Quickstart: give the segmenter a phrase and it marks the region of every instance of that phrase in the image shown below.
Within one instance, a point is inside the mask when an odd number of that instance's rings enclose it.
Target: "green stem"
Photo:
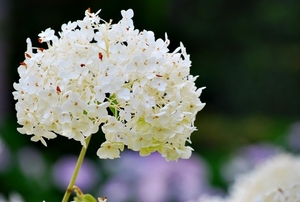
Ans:
[[[86,147],[83,146],[82,148],[79,156],[74,170],[73,173],[72,177],[67,188],[63,198],[62,201],[63,202],[68,202],[68,200],[73,190],[73,188],[75,184],[77,176],[79,172],[81,166],[84,159],[85,154],[90,141],[92,135],[91,135],[87,137],[85,141],[86,141]]]

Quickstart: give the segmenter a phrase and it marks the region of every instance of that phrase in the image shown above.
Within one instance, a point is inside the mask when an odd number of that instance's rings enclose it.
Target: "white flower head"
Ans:
[[[31,40],[27,39],[27,49],[25,53],[25,59],[20,65],[18,69],[20,77],[19,82],[14,84],[15,92],[12,93],[17,101],[16,106],[18,122],[22,126],[18,131],[24,134],[33,135],[32,141],[40,141],[46,146],[46,139],[56,138],[56,134],[78,141],[85,147],[85,138],[98,131],[101,125],[106,138],[96,154],[101,158],[118,158],[125,145],[132,150],[139,151],[141,155],[148,155],[157,150],[168,160],[176,160],[180,158],[189,158],[193,149],[185,144],[190,141],[190,135],[195,129],[194,125],[195,115],[206,105],[199,100],[201,89],[197,89],[195,85],[195,77],[189,75],[191,62],[183,44],[173,52],[169,52],[168,46],[170,42],[166,34],[166,39],[155,39],[153,31],[140,31],[134,28],[132,17],[133,17],[133,10],[121,11],[122,19],[114,24],[105,21],[98,16],[99,12],[93,13],[88,9],[85,13],[84,19],[62,25],[57,37],[55,31],[49,28],[39,34],[39,41],[47,43],[48,49],[36,48],[32,47]]]
[[[260,165],[253,171],[247,174],[241,175],[234,184],[229,197],[230,202],[296,202],[300,201],[300,157],[294,156],[287,154],[282,154],[276,156],[272,158],[266,162]]]

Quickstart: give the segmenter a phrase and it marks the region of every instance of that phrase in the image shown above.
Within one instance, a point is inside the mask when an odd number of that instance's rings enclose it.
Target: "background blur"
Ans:
[[[245,172],[278,152],[284,151],[299,153],[300,145],[300,0],[256,0],[248,1],[232,0],[228,1],[222,0],[149,0],[145,1],[131,0],[124,1],[116,0],[0,0],[0,179],[0,198],[16,197],[16,192],[26,201],[32,202],[45,200],[50,201],[60,201],[81,146],[62,137],[48,142],[47,148],[40,144],[31,142],[29,137],[18,133],[15,115],[12,83],[18,80],[17,69],[19,62],[23,61],[27,36],[32,39],[33,45],[37,45],[37,34],[49,27],[58,31],[63,23],[83,19],[85,10],[90,7],[94,13],[101,8],[100,17],[106,20],[112,19],[117,23],[121,18],[120,10],[132,8],[135,14],[133,20],[137,29],[153,30],[157,38],[163,38],[166,31],[171,42],[170,50],[174,50],[182,41],[191,57],[192,63],[191,71],[193,75],[200,75],[197,81],[197,87],[207,86],[200,99],[208,104],[198,115],[196,123],[198,130],[192,136],[194,155],[190,160],[167,163],[156,154],[140,159],[136,153],[126,152],[117,160],[97,160],[96,152],[103,139],[100,135],[94,137],[87,153],[87,158],[77,183],[83,190],[97,196],[108,196],[110,202],[176,202],[196,198],[202,193],[225,195],[236,174]]]

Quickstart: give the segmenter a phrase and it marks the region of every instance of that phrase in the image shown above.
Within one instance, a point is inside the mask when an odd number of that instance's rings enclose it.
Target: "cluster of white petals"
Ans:
[[[297,183],[297,184],[287,187],[274,189],[266,193],[258,198],[257,199],[258,202],[299,202],[300,200],[300,183]]]
[[[85,147],[85,138],[97,132],[100,126],[105,135],[106,141],[102,143],[97,153],[100,158],[117,158],[125,146],[135,151],[139,151],[141,155],[148,155],[157,150],[168,160],[176,160],[180,158],[189,158],[193,149],[185,144],[190,141],[190,134],[196,130],[194,124],[195,116],[204,106],[199,97],[203,88],[198,89],[195,85],[196,77],[190,75],[191,61],[182,43],[173,53],[168,50],[169,41],[166,34],[165,39],[156,39],[152,31],[140,31],[134,28],[132,18],[134,13],[131,9],[121,12],[122,18],[118,23],[106,22],[98,17],[98,13],[92,13],[87,9],[84,19],[62,25],[60,33],[56,36],[55,31],[49,28],[39,34],[39,43],[47,43],[48,48],[33,48],[31,41],[27,38],[27,49],[24,62],[20,64],[18,71],[20,78],[19,82],[14,84],[15,92],[12,93],[17,101],[16,106],[18,123],[24,127],[18,128],[19,133],[32,135],[31,141],[40,141],[46,146],[45,139],[55,138],[57,134],[79,141]]]
[[[300,157],[298,157],[286,154],[282,154],[273,158],[259,166],[252,172],[244,175],[237,179],[233,187],[231,195],[228,201],[233,202],[296,202],[300,202]]]
[[[232,187],[228,196],[224,198],[217,196],[213,196],[202,194],[198,199],[186,202],[300,202],[300,157],[289,154],[280,154],[273,157],[266,162],[263,163],[258,166],[251,172],[240,175],[234,183]]]

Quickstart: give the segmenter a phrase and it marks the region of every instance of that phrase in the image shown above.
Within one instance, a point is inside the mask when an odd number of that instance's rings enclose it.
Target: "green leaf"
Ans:
[[[111,102],[111,106],[109,108],[113,114],[115,116],[113,117],[118,117],[118,111],[116,107],[118,106],[118,103],[116,99],[116,95],[114,94],[110,96],[109,99]]]
[[[75,191],[76,195],[74,198],[74,201],[77,202],[97,202],[97,201],[92,195],[88,194],[83,194],[81,190],[77,187],[75,186],[73,190]]]
[[[77,202],[97,202],[97,201],[92,195],[88,194],[83,194],[85,195],[79,195],[75,197],[74,196],[74,201]]]
[[[85,194],[83,197],[83,201],[86,202],[97,202],[97,201],[93,196],[89,194]]]

